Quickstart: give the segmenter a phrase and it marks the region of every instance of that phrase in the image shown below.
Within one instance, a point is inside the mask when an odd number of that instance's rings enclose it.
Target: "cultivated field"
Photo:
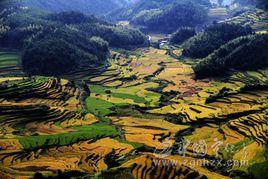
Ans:
[[[37,172],[47,175],[58,175],[60,170],[61,175],[106,177],[111,176],[118,178],[172,178],[224,178],[235,170],[240,170],[246,173],[255,174],[265,165],[267,151],[268,85],[268,70],[234,72],[227,77],[214,79],[195,80],[192,68],[189,64],[194,62],[180,57],[180,49],[174,47],[168,51],[181,58],[177,59],[170,56],[167,50],[148,48],[139,49],[128,54],[117,51],[112,52],[108,68],[101,74],[89,77],[82,75],[89,86],[89,90],[85,90],[83,83],[65,79],[43,77],[39,76],[30,77],[13,75],[19,66],[16,55],[12,53],[2,52],[0,56],[1,71],[4,75],[0,80],[0,178],[11,178],[18,175],[24,178],[30,178]],[[205,161],[214,160],[223,160],[222,166],[211,166],[195,164],[200,159]],[[196,143],[206,143],[207,149],[205,155],[196,155]],[[241,166],[233,164],[224,165],[229,160],[240,161],[245,159],[249,161],[249,165]],[[177,152],[181,141],[186,141],[184,153]],[[216,150],[214,146],[218,141],[221,145]],[[227,150],[231,145],[233,150]]]

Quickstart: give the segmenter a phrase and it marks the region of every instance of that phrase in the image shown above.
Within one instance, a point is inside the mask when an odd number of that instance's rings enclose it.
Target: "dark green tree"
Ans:
[[[206,28],[204,31],[199,33],[195,36],[191,38],[183,44],[184,49],[183,51],[183,55],[188,57],[195,58],[203,58],[207,56],[222,45],[228,42],[229,41],[241,36],[244,36],[252,33],[252,29],[248,26],[244,27],[240,25],[236,24],[228,23],[217,23],[219,24],[214,24]]]
[[[268,67],[268,52],[267,54],[268,35],[266,34],[264,35],[251,35],[237,38],[233,40],[222,46],[207,57],[201,60],[193,69],[197,78],[212,77],[223,75],[231,69],[240,70],[256,70],[262,68]]]
[[[174,44],[180,44],[187,40],[191,37],[195,35],[196,35],[195,29],[193,28],[188,27],[184,27],[179,29],[174,33],[173,33],[171,37],[170,42]]]

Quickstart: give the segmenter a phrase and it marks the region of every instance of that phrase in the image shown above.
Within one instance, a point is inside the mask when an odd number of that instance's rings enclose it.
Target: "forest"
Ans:
[[[88,6],[88,1],[86,0],[73,0],[69,1],[63,0],[0,0],[3,1],[2,6],[7,5],[15,5],[26,6],[51,12],[73,11],[74,11],[90,15],[92,14],[97,15],[103,15],[109,12],[118,8],[122,8],[128,6],[126,5],[132,4],[132,0],[105,0],[105,2],[101,0],[90,0],[90,6]]]
[[[204,8],[199,4],[194,3],[190,2],[184,2],[182,1],[164,9],[160,9],[146,10],[140,12],[135,16],[131,20],[130,22],[135,25],[138,25],[145,26],[148,31],[152,30],[157,31],[172,32],[180,27],[184,26],[188,26],[193,27],[201,24],[205,21],[207,17],[207,13],[205,8]]]
[[[23,69],[29,74],[58,75],[64,74],[82,66],[85,68],[85,63],[88,68],[96,66],[101,67],[101,66],[105,67],[107,59],[109,55],[109,46],[114,47],[129,48],[147,46],[148,42],[147,37],[139,31],[129,28],[128,29],[120,27],[98,19],[92,15],[90,16],[78,12],[70,11],[55,13],[49,13],[38,10],[19,7],[14,7],[5,11],[1,15],[2,19],[1,26],[1,46],[6,47],[13,47],[21,49],[23,53],[22,60]],[[59,66],[64,66],[64,71],[57,70]],[[44,61],[38,64],[37,60]],[[68,63],[64,63],[67,57]]]
[[[204,29],[204,31],[189,39],[183,45],[183,55],[193,58],[204,58],[222,45],[229,41],[238,37],[247,35],[252,33],[252,29],[248,26],[244,27],[236,24],[222,23],[218,23],[220,24],[215,24],[208,27]]]
[[[193,68],[195,72],[197,78],[202,78],[212,76],[210,77],[215,77],[219,75],[223,75],[227,72],[231,70],[255,70],[265,68],[268,66],[267,50],[268,38],[267,34],[263,35],[250,35],[237,38],[228,42],[202,60]]]
[[[183,28],[179,28],[176,32],[172,33],[170,40],[171,43],[174,44],[180,44],[184,42],[190,38],[196,35],[196,32],[194,28],[186,27],[181,27]]]
[[[151,2],[151,1],[142,0],[135,4],[131,8],[121,11],[117,12],[116,10],[108,15],[115,19],[128,19],[131,24],[135,25],[142,26],[143,31],[169,32],[173,32],[180,27],[189,26],[193,27],[197,25],[202,25],[207,18],[207,10],[211,3],[207,0],[198,1],[196,0],[187,0],[179,1],[175,0],[161,1],[155,0]]]

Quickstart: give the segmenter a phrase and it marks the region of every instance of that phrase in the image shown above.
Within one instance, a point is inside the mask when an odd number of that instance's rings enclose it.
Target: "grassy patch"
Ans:
[[[98,98],[88,97],[86,100],[86,106],[88,111],[93,114],[97,116],[105,116],[112,113],[113,111],[110,110],[113,106],[114,108],[114,104],[104,100]]]
[[[138,96],[129,94],[121,93],[112,93],[111,96],[118,98],[127,99],[131,99],[136,103],[146,103],[147,101],[145,99]]]
[[[110,90],[110,88],[108,87],[103,86],[99,85],[90,85],[90,91],[97,94],[103,94],[107,91],[105,90]]]
[[[45,147],[58,146],[62,146],[67,145],[81,141],[97,138],[110,136],[117,135],[117,132],[114,126],[112,126],[102,123],[96,123],[96,124],[73,127],[71,128],[77,131],[73,132],[54,135],[31,136],[18,137],[19,141],[25,150],[40,148]]]
[[[245,139],[237,143],[233,144],[233,148],[234,146],[233,150],[234,150],[233,152],[229,152],[222,148],[223,150],[221,151],[223,155],[223,158],[227,160],[230,159],[232,159],[233,155],[237,152],[241,150],[245,147],[252,143],[253,142],[254,142],[253,140],[249,138],[245,138]]]
[[[116,92],[117,90],[113,88],[109,87],[107,87],[99,85],[91,85],[90,88],[91,92],[94,93],[99,94],[103,94],[107,93],[108,90],[112,91],[111,92],[111,96],[116,98],[127,99],[131,99],[136,103],[146,103],[147,101],[143,98],[136,95],[132,94],[117,92]],[[130,88],[129,91],[131,91],[132,92]]]

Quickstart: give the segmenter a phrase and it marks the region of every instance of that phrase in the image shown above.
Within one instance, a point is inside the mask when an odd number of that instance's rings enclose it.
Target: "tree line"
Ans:
[[[88,16],[74,11],[55,13],[51,13],[29,8],[14,6],[12,6],[1,11],[0,16],[0,36],[1,46],[6,47],[17,48],[22,50],[22,63],[24,71],[30,74],[49,75],[57,75],[64,74],[73,70],[81,68],[86,66],[91,68],[96,67],[96,72],[102,66],[106,66],[106,62],[109,52],[109,47],[130,48],[144,46],[148,45],[148,40],[146,36],[139,31],[134,29],[129,29],[111,24],[92,16]]]
[[[212,77],[222,75],[231,70],[255,70],[264,68],[268,66],[268,57],[267,50],[268,38],[268,34],[259,35],[255,33],[254,35],[250,35],[237,38],[223,45],[218,49],[205,58],[200,61],[193,69],[197,78]]]

